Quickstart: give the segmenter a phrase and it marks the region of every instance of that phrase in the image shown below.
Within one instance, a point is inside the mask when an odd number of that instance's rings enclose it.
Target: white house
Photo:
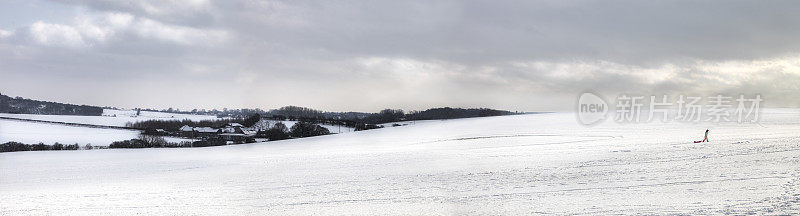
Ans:
[[[221,132],[220,129],[216,129],[209,127],[191,127],[187,125],[185,125],[180,128],[180,131],[185,132],[189,132],[208,133],[219,133]]]

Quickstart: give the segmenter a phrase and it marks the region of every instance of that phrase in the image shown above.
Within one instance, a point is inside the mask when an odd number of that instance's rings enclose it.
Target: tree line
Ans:
[[[246,118],[255,115],[259,115],[267,119],[280,120],[306,121],[322,124],[338,125],[360,129],[369,129],[376,127],[366,124],[380,124],[399,121],[422,120],[454,119],[461,118],[482,117],[508,115],[518,114],[510,111],[484,108],[453,108],[449,107],[433,108],[421,111],[411,111],[407,113],[400,109],[384,109],[377,113],[351,112],[328,112],[305,107],[295,106],[285,106],[280,108],[267,111],[259,109],[231,109],[215,110],[194,109],[190,111],[182,111],[170,108],[159,112],[168,112],[189,114],[214,115],[221,117]],[[142,110],[159,111],[151,109],[144,109]]]
[[[497,110],[485,108],[456,108],[444,107],[442,108],[434,108],[421,111],[413,111],[406,113],[400,109],[385,109],[376,114],[370,115],[362,120],[362,122],[372,124],[378,124],[402,121],[427,120],[455,119],[462,118],[485,117],[493,116],[512,115],[517,113],[503,110]]]
[[[28,99],[20,97],[13,97],[15,98],[0,94],[0,113],[25,114],[61,115],[73,115],[96,116],[100,116],[103,112],[103,108],[95,106],[66,104]]]
[[[292,120],[316,123],[321,124],[335,125],[355,128],[356,131],[380,128],[377,124],[403,121],[426,120],[456,119],[461,118],[484,117],[508,115],[518,114],[517,113],[503,110],[499,110],[484,108],[452,108],[448,107],[438,108],[433,108],[422,111],[413,111],[406,113],[400,109],[385,109],[377,113],[365,114],[350,118],[335,118],[325,114],[325,112],[306,108],[290,106],[279,109],[281,114],[275,114],[265,118],[276,120]]]
[[[238,123],[245,127],[252,127],[262,119],[278,121],[295,121],[316,124],[322,124],[355,128],[356,131],[361,130],[375,129],[380,127],[373,124],[368,124],[358,120],[326,118],[322,116],[312,117],[303,117],[276,115],[265,117],[258,114],[254,114],[243,118],[236,117],[234,118],[224,118],[220,119],[195,121],[187,119],[181,120],[150,120],[126,123],[126,127],[143,130],[148,134],[155,134],[155,129],[162,129],[169,132],[177,132],[182,126],[187,125],[191,127],[203,127],[220,128],[230,123]]]
[[[227,145],[227,141],[223,139],[219,138],[210,138],[202,140],[189,142],[190,141],[174,142],[170,142],[166,141],[163,137],[159,136],[142,134],[138,138],[129,140],[119,141],[112,142],[108,147],[110,149],[140,148],[177,148],[200,147],[216,146]]]
[[[0,152],[5,152],[28,151],[39,151],[62,150],[77,150],[81,149],[80,145],[76,143],[67,145],[61,144],[57,142],[52,145],[47,145],[43,143],[33,144],[25,144],[17,142],[9,142],[0,144]],[[95,148],[91,144],[87,144],[82,148],[89,150]]]
[[[126,127],[134,128],[150,132],[160,129],[171,132],[177,132],[182,126],[187,125],[191,127],[205,127],[220,128],[230,123],[238,123],[245,127],[251,127],[263,118],[258,113],[245,118],[226,118],[210,120],[205,120],[195,121],[187,119],[179,120],[150,120],[126,123]]]
[[[424,120],[447,119],[509,115],[514,114],[514,112],[484,108],[452,108],[448,107],[427,109],[423,111],[413,111],[406,113],[399,109],[386,109],[376,113],[350,112],[329,112],[298,106],[286,106],[280,108],[267,111],[259,109],[231,109],[215,110],[195,109],[188,111],[170,108],[161,110],[151,109],[136,109],[140,111],[153,111],[173,113],[208,115],[215,115],[221,117],[229,117],[233,119],[218,120],[198,123],[198,126],[211,127],[222,125],[232,122],[249,125],[245,120],[250,117],[256,116],[279,120],[284,119],[304,121],[366,129],[371,128],[368,124],[377,124],[408,120]],[[98,116],[103,114],[103,108],[95,106],[67,104],[34,100],[18,97],[14,98],[0,94],[0,113],[31,114],[60,115],[77,115]],[[159,123],[149,122],[138,125],[129,125],[138,128],[145,128],[151,124],[159,126],[166,125],[162,129],[176,129],[183,125],[175,127],[178,123]]]
[[[268,129],[267,130],[259,131],[256,136],[258,138],[266,138],[270,141],[281,140],[293,138],[300,138],[325,135],[331,134],[327,128],[311,122],[301,121],[294,124],[291,128],[287,128],[286,125],[281,122],[277,122]]]

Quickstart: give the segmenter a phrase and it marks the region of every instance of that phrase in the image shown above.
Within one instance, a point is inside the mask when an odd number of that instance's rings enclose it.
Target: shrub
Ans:
[[[151,135],[147,135],[141,134],[143,135],[139,135],[138,139],[141,140],[142,140],[150,146],[148,147],[165,147],[167,144],[167,142],[163,137],[159,136]]]
[[[153,147],[146,142],[146,141],[138,139],[132,139],[130,140],[120,141],[116,141],[109,145],[109,148],[146,148]]]
[[[209,139],[201,141],[196,141],[192,143],[192,147],[200,147],[219,146],[226,145],[227,143],[227,141],[223,139],[213,138],[211,139]]]
[[[309,122],[305,122],[301,121],[302,122],[298,122],[291,127],[291,136],[300,138],[301,137],[307,137],[325,135],[331,134],[327,128]]]
[[[382,126],[380,126],[373,124],[357,124],[354,129],[356,131],[368,130],[382,128]]]
[[[30,150],[30,146],[22,143],[16,142],[8,142],[4,144],[0,144],[0,152],[7,152],[24,151],[28,151]]]
[[[257,114],[254,114],[243,120],[242,120],[241,124],[245,127],[251,127],[261,120],[262,119],[261,115]]]
[[[51,150],[51,147],[42,143],[37,143],[39,144],[32,145],[31,148],[32,151],[38,151]]]
[[[63,146],[63,150],[79,150],[80,148],[80,147],[76,142],[75,144]]]
[[[278,140],[288,139],[289,137],[289,131],[285,125],[281,122],[278,122],[269,129],[265,131],[261,131],[256,135],[260,137],[266,138],[271,141]]]
[[[178,143],[178,147],[192,147],[192,142],[186,141],[180,141],[182,142]]]

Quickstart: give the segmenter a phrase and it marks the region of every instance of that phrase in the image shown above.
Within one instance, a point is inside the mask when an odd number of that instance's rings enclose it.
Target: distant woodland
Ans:
[[[417,111],[405,112],[399,109],[385,109],[377,113],[349,112],[327,112],[304,107],[292,106],[286,106],[280,108],[267,111],[259,109],[247,109],[199,110],[183,111],[171,108],[163,110],[145,109],[139,109],[146,111],[208,115],[216,115],[222,117],[231,117],[243,119],[257,115],[267,118],[283,120],[297,120],[355,127],[355,124],[378,124],[392,122],[418,120],[451,119],[508,115],[517,114],[513,112],[483,108],[452,108],[448,107],[427,109],[423,111]],[[8,96],[0,94],[0,113],[59,115],[74,115],[97,116],[102,115],[103,111],[102,107],[83,105],[77,105],[43,101]]]
[[[0,113],[27,114],[59,115],[73,115],[96,116],[100,116],[103,112],[103,108],[95,106],[79,105],[41,101],[17,97],[13,98],[5,95],[0,94]]]

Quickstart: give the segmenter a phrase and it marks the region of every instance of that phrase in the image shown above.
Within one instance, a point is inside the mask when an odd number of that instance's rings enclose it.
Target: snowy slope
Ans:
[[[96,146],[106,146],[115,141],[121,141],[135,138],[139,135],[139,131],[131,130],[91,128],[54,124],[0,119],[0,143],[13,141],[29,144],[43,143],[50,145],[56,142],[64,144],[72,144],[77,143],[82,146],[89,144]],[[143,111],[137,116],[135,110],[117,110],[105,109],[103,116],[80,116],[58,115],[12,114],[0,113],[0,117],[8,117],[20,119],[25,119],[84,124],[107,126],[124,126],[129,122],[133,122],[149,120],[175,120],[190,119],[195,121],[216,119],[216,116],[196,115],[167,113]],[[187,141],[186,139],[174,138],[166,138],[171,142]]]
[[[516,215],[539,214],[800,214],[800,110],[770,110],[763,113],[764,119],[761,124],[685,124],[681,123],[619,124],[607,123],[589,128],[578,125],[574,113],[554,113],[423,122],[407,126],[275,142],[205,148],[22,152],[0,153],[0,215],[36,214],[251,215],[365,214],[369,215],[422,214]],[[711,143],[694,144],[690,141],[700,139],[706,128],[711,128]]]
[[[139,137],[140,131],[134,130],[112,129],[91,128],[76,126],[69,126],[57,124],[30,122],[0,119],[0,143],[4,143],[13,141],[28,144],[32,144],[43,143],[48,145],[52,145],[56,142],[63,144],[73,144],[77,143],[81,146],[88,144],[95,146],[107,146],[112,142],[132,139]],[[192,141],[187,139],[173,137],[164,137],[167,141],[171,142]]]
[[[136,111],[132,110],[119,110],[105,109],[102,116],[81,116],[59,115],[47,115],[25,114],[16,114],[0,113],[0,117],[8,117],[22,119],[27,119],[60,122],[86,124],[108,126],[124,126],[129,122],[134,122],[150,120],[179,120],[188,119],[197,121],[202,120],[212,120],[218,117],[214,116],[167,113],[142,111],[140,115],[136,117]]]
[[[48,145],[58,142],[64,144],[72,144],[77,143],[81,146],[88,144],[99,146],[106,146],[115,141],[119,141],[136,138],[141,132],[134,130],[106,129],[69,126],[54,124],[30,122],[0,119],[0,143],[4,143],[14,141],[29,144],[35,144],[41,142]]]

